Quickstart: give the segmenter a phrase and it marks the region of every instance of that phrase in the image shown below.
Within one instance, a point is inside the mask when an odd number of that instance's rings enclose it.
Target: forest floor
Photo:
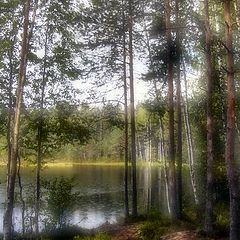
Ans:
[[[111,235],[112,236],[112,240],[138,240],[142,239],[140,236],[139,225],[138,223],[134,223],[132,224],[126,224],[120,225],[116,224],[106,224],[102,226],[97,230],[100,232],[105,232]],[[168,233],[162,236],[159,240],[212,240],[216,239],[220,240],[224,240],[226,238],[208,238],[200,236],[195,230],[177,229],[173,228],[175,229],[170,229]]]

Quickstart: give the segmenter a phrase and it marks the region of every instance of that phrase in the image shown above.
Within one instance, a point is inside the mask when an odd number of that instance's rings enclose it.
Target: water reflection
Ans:
[[[79,200],[76,205],[74,210],[68,218],[70,224],[77,225],[81,227],[90,229],[98,226],[106,222],[113,223],[117,222],[119,218],[123,217],[124,213],[124,167],[77,166],[72,167],[62,168],[49,168],[42,171],[42,178],[46,180],[51,180],[61,176],[74,179],[75,186],[74,191],[79,192],[80,196]],[[138,168],[138,202],[140,212],[147,211],[152,207],[161,209],[167,214],[166,189],[163,171],[158,167],[152,167],[150,166]],[[34,182],[34,169],[28,168],[22,168],[22,183],[25,197],[29,196],[30,190],[30,184]],[[19,203],[17,203],[14,212],[14,230],[21,232],[21,207]],[[5,184],[1,184],[0,191],[1,200],[0,215],[0,219],[3,219],[4,209],[5,190],[3,186]],[[0,179],[4,179],[5,177],[1,171]],[[0,231],[2,231],[2,221],[0,221]],[[44,224],[42,221],[40,228],[44,229]],[[31,224],[30,222],[28,230],[31,230]],[[45,217],[42,211],[42,220]],[[18,188],[16,188],[16,192],[18,192]]]

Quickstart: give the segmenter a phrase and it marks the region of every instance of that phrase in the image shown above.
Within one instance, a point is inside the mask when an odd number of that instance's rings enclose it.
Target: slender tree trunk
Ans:
[[[18,142],[19,136],[20,120],[21,106],[23,95],[24,84],[26,76],[27,59],[28,47],[28,38],[29,18],[30,4],[31,0],[26,0],[24,7],[24,16],[23,33],[21,51],[21,55],[19,72],[19,76],[17,89],[16,94],[16,102],[14,118],[13,131],[13,135],[11,151],[11,157],[10,168],[9,181],[7,195],[6,209],[3,222],[3,230],[4,240],[12,240],[12,217],[14,205],[14,198],[15,184],[17,169]]]
[[[137,217],[137,187],[136,158],[136,135],[135,116],[134,95],[134,88],[133,67],[133,38],[132,40],[133,30],[133,1],[129,0],[129,61],[130,81],[130,105],[131,125],[131,146],[132,166],[132,195],[133,193],[132,200],[132,213],[133,217]]]
[[[182,216],[182,194],[183,196],[182,189],[182,117],[181,98],[181,90],[180,71],[180,63],[177,67],[177,130],[178,128],[177,134],[178,132],[177,139],[177,149],[176,153],[177,157],[177,180],[178,192],[177,190],[178,196],[179,216],[178,216],[180,219]]]
[[[11,157],[12,132],[13,116],[13,76],[14,66],[12,60],[13,62],[14,47],[15,47],[18,30],[18,27],[20,26],[15,26],[15,24],[12,24],[12,32],[11,36],[13,36],[12,44],[11,47],[8,52],[9,64],[9,77],[8,96],[8,113],[7,132],[7,138],[8,154],[7,173],[7,188],[8,190],[9,180],[10,169]]]
[[[12,137],[12,127],[13,109],[12,95],[13,85],[13,69],[12,58],[12,54],[9,54],[9,62],[10,60],[9,67],[9,78],[8,97],[9,97],[8,104],[8,113],[7,132],[7,138],[8,154],[7,173],[7,190],[8,192],[9,183],[9,179],[11,160],[11,155]]]
[[[227,124],[226,147],[225,158],[226,162],[229,187],[230,195],[230,240],[240,240],[240,203],[239,180],[238,167],[235,158],[234,154],[235,148],[235,137],[236,131],[235,127],[236,109],[236,99],[234,77],[234,67],[233,48],[232,44],[233,44],[232,22],[231,15],[231,0],[225,0],[224,3],[225,32],[227,56],[226,58],[227,66]]]
[[[160,126],[160,137],[161,145],[162,161],[161,161],[163,169],[162,168],[163,172],[165,185],[165,189],[166,197],[167,207],[169,215],[171,215],[171,209],[169,195],[169,184],[167,167],[166,154],[165,146],[164,129],[163,122],[161,117],[159,118]]]
[[[42,157],[42,134],[43,126],[42,119],[40,119],[39,125],[37,131],[37,160],[36,179],[36,194],[35,213],[35,232],[37,237],[39,233],[39,215],[40,203],[41,185],[41,176],[40,178],[41,173]]]
[[[166,29],[166,34],[168,50],[167,68],[168,96],[168,102],[169,120],[168,124],[169,136],[169,157],[168,155],[169,163],[169,187],[171,199],[171,205],[172,217],[173,219],[177,219],[179,214],[178,215],[177,192],[176,181],[175,158],[175,154],[174,131],[174,106],[173,97],[174,93],[173,84],[173,78],[174,74],[172,56],[172,45],[173,45],[171,32],[170,27],[171,29],[171,20],[170,22],[171,14],[171,8],[169,0],[165,0],[165,7]]]
[[[148,134],[148,150],[147,161],[150,162],[152,161],[152,148],[151,133],[152,129],[150,128],[152,128],[151,123],[151,119],[149,119],[148,122],[148,126],[147,128],[148,132],[147,136]]]
[[[129,160],[128,141],[128,91],[127,82],[126,63],[126,35],[125,16],[124,9],[122,10],[123,12],[123,71],[124,91],[124,120],[125,130],[124,128],[125,134],[125,178],[124,176],[125,182],[125,217],[128,218],[129,216],[129,206],[128,187],[128,164]],[[122,4],[123,8],[124,6],[124,1]]]
[[[177,79],[176,85],[177,91],[176,96],[177,94],[177,147],[176,151],[177,163],[177,186],[178,200],[179,214],[178,218],[182,218],[182,194],[183,196],[182,189],[182,117],[181,96],[181,71],[180,67],[181,63],[181,45],[180,32],[181,31],[177,30],[176,35],[176,42],[178,58],[178,61],[176,65],[177,76],[176,81]],[[176,22],[178,25],[180,21],[179,14],[179,2],[180,1],[176,0]]]
[[[35,216],[36,230],[35,228],[36,235],[38,238],[39,230],[39,216],[40,206],[41,186],[41,171],[43,156],[43,127],[44,121],[43,116],[45,92],[46,84],[46,75],[47,59],[47,55],[48,35],[48,23],[46,28],[45,45],[44,56],[43,71],[41,87],[40,111],[37,133],[37,159],[36,180],[36,201],[35,212]]]
[[[212,36],[210,27],[209,14],[209,7],[208,0],[204,0],[205,16],[205,28],[206,48],[206,52],[207,78],[207,86],[208,90],[207,95],[207,174],[206,197],[206,202],[205,225],[205,231],[208,235],[212,234],[213,230],[213,166],[214,162],[213,155],[213,74],[212,51]]]
[[[194,166],[194,158],[193,143],[191,126],[190,121],[188,105],[188,98],[187,94],[188,90],[186,75],[186,71],[184,62],[183,60],[183,65],[184,71],[183,69],[185,88],[185,103],[183,108],[184,114],[184,118],[186,135],[187,143],[189,166],[190,172],[190,176],[193,193],[195,204],[198,205],[199,203],[198,197],[197,195],[197,191],[196,176]]]

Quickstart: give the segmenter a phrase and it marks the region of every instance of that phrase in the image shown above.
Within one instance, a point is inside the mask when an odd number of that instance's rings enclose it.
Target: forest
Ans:
[[[240,53],[240,0],[162,0],[1,0],[0,5],[0,205],[0,239],[8,240],[17,239],[115,240],[202,239],[240,239],[240,188],[239,184],[240,152],[240,117],[239,113],[240,93],[239,85]]]

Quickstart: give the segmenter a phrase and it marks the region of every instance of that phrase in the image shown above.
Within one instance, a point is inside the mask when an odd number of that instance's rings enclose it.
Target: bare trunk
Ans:
[[[144,196],[144,206],[147,211],[149,211],[151,207],[151,168],[150,163],[147,163],[147,165],[144,169],[144,173],[143,171],[144,177],[143,175],[144,179],[144,187],[143,185],[144,189],[143,188]]]
[[[128,145],[128,91],[127,82],[126,63],[126,34],[125,18],[124,9],[122,10],[123,12],[123,71],[124,91],[124,121],[125,127],[124,132],[125,130],[125,174],[124,178],[125,184],[125,217],[128,218],[129,216],[129,206],[128,187],[128,165],[129,159],[128,154],[129,156]],[[122,4],[123,6],[125,5],[123,4]]]
[[[212,51],[212,36],[210,27],[209,16],[209,7],[208,0],[204,0],[205,16],[205,22],[206,52],[207,78],[207,85],[208,89],[207,96],[207,174],[206,197],[206,201],[205,224],[205,231],[208,235],[213,233],[213,228],[213,166],[214,162],[213,155],[213,74]]]
[[[166,197],[167,207],[169,215],[171,215],[171,210],[169,194],[169,182],[168,177],[167,164],[166,159],[167,161],[165,147],[164,129],[163,122],[162,123],[162,118],[160,118],[160,138],[162,142],[162,147],[161,145],[162,150],[163,164],[163,168],[165,184]]]
[[[9,64],[9,77],[8,96],[8,113],[7,132],[7,139],[8,153],[7,172],[7,188],[8,190],[9,180],[10,169],[11,157],[12,132],[13,116],[13,91],[13,76],[14,66],[12,60],[13,60],[14,48],[16,41],[18,30],[18,26],[15,26],[15,24],[11,25],[13,26],[12,32],[14,37],[13,38],[12,44],[11,47],[8,52]]]
[[[170,20],[171,14],[171,8],[169,0],[165,0],[165,7],[166,29],[166,33],[168,52],[167,67],[168,96],[168,104],[169,120],[168,124],[169,136],[169,157],[168,155],[169,163],[169,186],[171,201],[171,207],[172,217],[173,219],[177,219],[179,214],[177,203],[177,194],[176,181],[175,158],[175,154],[174,131],[174,112],[173,91],[174,93],[173,84],[173,78],[174,72],[173,72],[172,49],[172,44],[173,46],[171,31],[171,24]]]
[[[227,64],[227,124],[226,147],[225,158],[226,162],[229,187],[230,195],[230,240],[236,240],[240,239],[240,203],[239,180],[238,167],[235,158],[234,154],[235,148],[235,137],[236,131],[235,127],[236,111],[236,99],[234,77],[234,69],[233,46],[232,47],[233,39],[232,26],[231,11],[231,0],[224,0],[224,17],[226,26],[225,29],[226,46],[227,54],[226,60]]]
[[[11,151],[11,161],[9,165],[10,169],[9,181],[7,195],[6,209],[3,222],[3,230],[4,240],[12,240],[12,217],[14,205],[14,198],[15,184],[17,169],[18,142],[19,136],[20,120],[21,106],[23,95],[24,84],[26,76],[27,57],[28,49],[28,34],[29,20],[30,0],[25,1],[24,17],[23,34],[21,52],[21,56],[19,72],[19,76],[17,89],[16,94],[16,104],[14,118],[13,131],[13,135]]]
[[[180,67],[181,63],[181,43],[180,34],[179,30],[177,30],[176,35],[176,42],[178,58],[178,61],[176,65],[177,77],[176,81],[177,79],[176,85],[177,91],[176,96],[177,94],[177,148],[176,152],[177,162],[177,189],[178,196],[179,218],[182,218],[182,211],[183,207],[182,206],[182,194],[183,196],[182,189],[182,118],[181,97],[181,71]],[[176,0],[176,22],[178,25],[180,21],[179,14],[179,2],[180,1]]]
[[[133,11],[132,7],[133,8],[132,4],[133,4],[132,0],[129,0],[129,61],[130,81],[130,104],[131,124],[131,146],[132,166],[132,195],[133,193],[132,200],[132,213],[133,217],[137,217],[137,187],[136,158],[136,135],[135,116],[134,95],[134,89],[133,68],[133,42],[132,38],[133,32],[133,21],[132,17]]]
[[[179,212],[179,216],[181,219],[182,213],[182,194],[183,196],[182,189],[182,117],[181,98],[181,89],[180,70],[180,62],[177,67],[177,130],[178,128],[177,134],[178,132],[177,139],[177,149],[176,153],[177,157],[177,176],[178,196],[178,200]]]
[[[184,117],[186,136],[187,141],[188,159],[189,163],[190,175],[191,182],[193,193],[195,204],[198,205],[199,203],[197,193],[196,176],[194,166],[194,158],[193,143],[191,126],[190,121],[188,106],[188,101],[187,90],[188,92],[185,65],[183,61],[183,63],[184,69],[183,74],[184,72],[185,91],[185,103],[183,108],[184,112]]]
[[[13,69],[12,58],[12,54],[10,55],[9,53],[9,58],[10,64],[9,62],[10,72],[9,80],[8,95],[9,99],[8,104],[8,114],[7,131],[7,136],[8,154],[7,172],[7,190],[8,192],[9,182],[10,169],[11,161],[11,155],[12,137],[12,127],[13,109],[12,97],[13,81]]]
[[[151,119],[149,119],[148,124],[148,128],[147,126],[148,132],[148,150],[147,161],[151,162],[152,160],[152,148],[151,133]]]
[[[36,225],[35,232],[38,237],[39,231],[39,217],[40,205],[41,185],[41,172],[43,153],[43,137],[42,139],[43,131],[43,127],[44,121],[43,116],[44,102],[46,83],[46,77],[47,55],[48,35],[48,23],[46,28],[45,45],[44,56],[43,71],[41,87],[40,111],[39,121],[38,125],[37,134],[37,159],[36,180],[36,195],[35,216],[35,221]]]

